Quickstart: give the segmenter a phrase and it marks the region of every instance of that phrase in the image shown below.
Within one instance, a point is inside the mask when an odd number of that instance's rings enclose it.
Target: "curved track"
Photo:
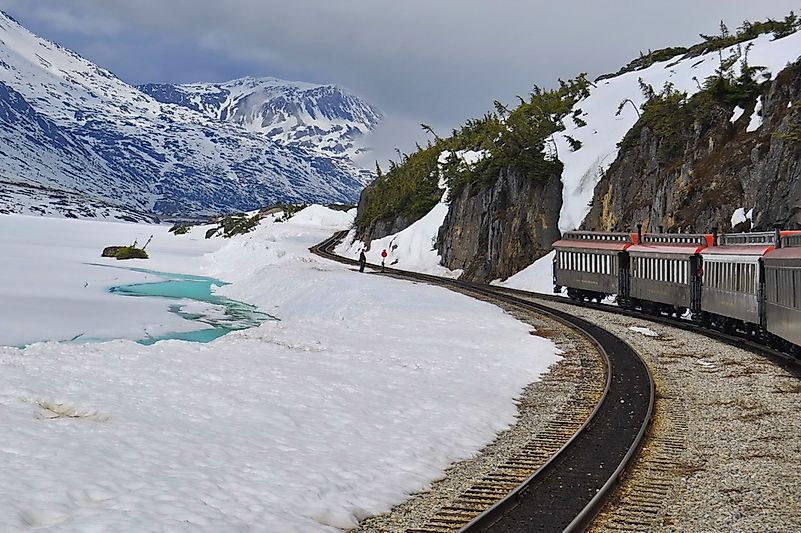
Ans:
[[[733,334],[703,326],[695,322],[684,319],[670,317],[662,314],[656,315],[633,310],[629,310],[608,304],[580,301],[576,301],[560,296],[529,292],[523,290],[497,287],[497,291],[525,299],[530,299],[542,302],[550,302],[608,312],[659,323],[671,327],[704,335],[726,344],[742,348],[761,355],[797,375],[801,375],[801,359],[796,356],[778,350],[764,344],[757,339],[738,334]]]
[[[652,379],[644,363],[628,344],[601,328],[567,313],[517,296],[498,288],[387,268],[386,273],[396,277],[443,286],[505,302],[514,306],[548,315],[582,332],[596,342],[607,359],[608,369],[606,391],[590,418],[564,446],[523,483],[460,530],[465,532],[492,531],[508,533],[538,531],[576,531],[588,525],[615,488],[620,475],[633,459],[642,442],[654,409],[654,388]],[[311,248],[313,253],[332,260],[353,265],[356,261],[336,255],[331,249],[344,237],[344,231]]]

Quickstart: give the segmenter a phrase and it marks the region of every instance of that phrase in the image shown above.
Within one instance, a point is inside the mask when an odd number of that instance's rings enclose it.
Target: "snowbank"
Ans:
[[[0,531],[50,527],[54,531],[140,531],[253,530],[292,532],[338,531],[367,515],[387,511],[410,493],[424,488],[453,461],[469,457],[515,420],[515,396],[559,358],[552,342],[529,335],[530,328],[492,306],[446,290],[363,274],[310,255],[307,248],[349,223],[351,215],[311,207],[284,223],[263,223],[254,233],[234,238],[201,260],[189,242],[170,270],[198,270],[235,283],[220,290],[225,295],[255,304],[281,319],[204,344],[165,341],[147,347],[123,340],[102,344],[37,344],[25,349],[0,348],[0,411],[7,431],[0,432]],[[75,273],[67,272],[62,282],[69,286]],[[22,230],[31,220],[16,221]]]
[[[553,294],[554,285],[553,282],[553,262],[555,255],[555,251],[552,252],[541,258],[525,269],[503,281],[499,280],[492,281],[492,284],[504,287],[523,290],[545,294]]]
[[[381,254],[383,250],[387,251],[386,265],[396,268],[446,277],[455,278],[461,276],[462,270],[450,270],[441,265],[441,256],[435,248],[439,229],[442,225],[450,207],[445,202],[440,202],[425,216],[404,230],[396,234],[372,241],[370,250],[366,252],[368,263],[380,264],[382,260]],[[362,241],[354,241],[356,231],[351,231],[336,250],[338,254],[356,259],[364,245]]]

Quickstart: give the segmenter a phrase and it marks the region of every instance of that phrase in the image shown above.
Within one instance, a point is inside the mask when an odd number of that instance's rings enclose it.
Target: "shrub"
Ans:
[[[191,227],[185,224],[181,223],[177,223],[168,231],[176,235],[184,235],[190,231]]]
[[[131,246],[120,247],[116,252],[115,257],[117,260],[140,259],[149,259],[147,252],[143,249],[138,248]]]

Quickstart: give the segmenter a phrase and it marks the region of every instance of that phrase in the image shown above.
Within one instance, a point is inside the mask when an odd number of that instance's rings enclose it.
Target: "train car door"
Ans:
[[[628,307],[630,303],[630,255],[624,251],[618,253],[618,273],[619,283],[618,304],[624,307]]]
[[[697,254],[689,257],[691,288],[691,302],[692,306],[691,310],[693,314],[700,313],[701,311],[702,286],[704,273],[703,270],[703,261],[701,256]]]

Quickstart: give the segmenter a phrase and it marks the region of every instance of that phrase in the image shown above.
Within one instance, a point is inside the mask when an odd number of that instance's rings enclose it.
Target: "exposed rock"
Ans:
[[[365,230],[358,233],[356,238],[362,241],[368,243],[399,232],[407,228],[423,215],[415,219],[403,214],[396,214],[388,218],[381,219],[371,223]],[[357,210],[360,213],[366,211],[368,202],[370,201],[369,196],[372,186],[368,186],[361,193]]]
[[[523,269],[550,251],[552,243],[559,239],[558,219],[562,203],[562,184],[559,176],[555,175],[544,181],[521,175],[515,171],[504,170],[493,187],[481,189],[476,183],[466,186],[457,197],[452,200],[450,210],[439,232],[437,246],[442,256],[442,262],[447,268],[464,270],[463,279],[482,281],[508,277]]]
[[[104,248],[103,253],[102,251],[101,257],[116,257],[116,254],[125,246],[111,246]]]
[[[119,260],[136,259],[148,259],[149,257],[145,250],[132,246],[110,246],[105,248],[102,253],[102,257],[108,257],[115,258]]]
[[[643,126],[635,143],[624,149],[596,187],[592,208],[583,225],[586,229],[611,230],[626,230],[641,222],[648,231],[663,226],[666,231],[707,231],[716,226],[722,231],[731,231],[732,213],[739,208],[754,209],[753,230],[767,230],[777,223],[789,228],[801,224],[801,142],[788,137],[787,132],[799,127],[801,112],[797,103],[801,97],[801,61],[784,70],[762,90],[762,125],[754,131],[747,132],[757,101],[753,102],[735,123],[730,122],[734,110],[719,106],[687,128],[675,132],[671,142],[679,141],[684,147],[682,153],[668,161],[661,161],[659,156],[660,140],[648,126]]]

